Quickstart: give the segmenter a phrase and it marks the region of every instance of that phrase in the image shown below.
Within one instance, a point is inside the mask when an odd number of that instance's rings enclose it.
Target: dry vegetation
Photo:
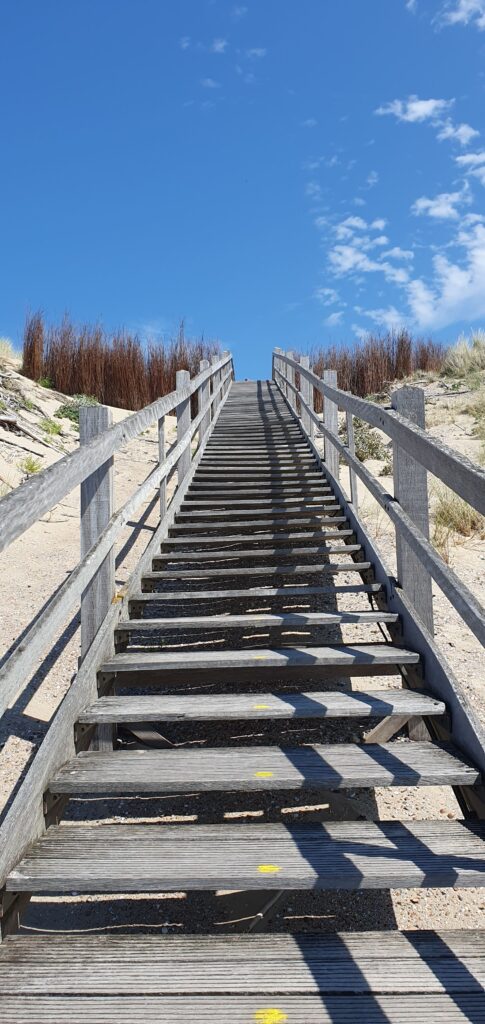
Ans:
[[[48,387],[52,387],[66,395],[88,395],[107,405],[136,410],[175,389],[176,370],[187,369],[193,377],[198,373],[200,359],[210,359],[220,353],[219,344],[186,339],[182,325],[177,337],[166,343],[159,340],[150,342],[145,347],[136,335],[121,331],[110,335],[99,326],[76,326],[66,316],[60,325],[46,326],[42,314],[37,313],[28,317],[25,328],[23,350],[23,375]]]
[[[313,371],[321,377],[324,369],[333,369],[337,371],[339,387],[361,397],[378,395],[390,382],[410,377],[416,371],[437,373],[443,369],[446,351],[441,345],[431,340],[413,339],[406,330],[396,333],[391,332],[383,336],[369,336],[363,343],[344,346],[314,349],[310,354],[310,360]]]

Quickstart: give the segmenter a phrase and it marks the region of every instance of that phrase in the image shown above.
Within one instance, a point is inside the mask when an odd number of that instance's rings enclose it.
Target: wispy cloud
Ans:
[[[231,15],[236,21],[246,16],[248,11],[248,7],[243,5],[237,5],[231,10]]]
[[[200,83],[204,88],[213,90],[220,88],[220,83],[213,79],[209,77],[207,78],[203,78]]]
[[[416,0],[405,0],[406,4],[406,8],[411,12],[416,13],[418,5]]]
[[[404,315],[395,308],[396,307],[392,305],[387,308],[370,309],[366,311],[362,310],[362,314],[369,318],[379,326],[384,328],[389,331],[393,331],[402,328],[409,318]]]
[[[465,255],[462,263],[453,262],[441,254],[435,256],[433,260],[433,281],[431,285],[419,279],[410,281],[407,287],[407,295],[413,318],[418,327],[422,329],[439,329],[462,320],[469,322],[485,316],[485,290],[483,284],[485,280],[485,225],[479,223],[472,226],[470,230],[461,230],[456,241],[463,250]]]
[[[223,54],[226,50],[228,43],[227,39],[223,38],[215,38],[211,46],[211,52],[218,54]]]
[[[379,257],[375,251],[389,244],[389,239],[384,235],[372,235],[372,231],[380,231],[385,224],[384,219],[379,218],[369,223],[360,217],[349,217],[335,226],[335,243],[330,249],[328,255],[329,266],[335,275],[339,277],[361,273],[382,273],[387,281],[404,286],[409,280],[409,273],[403,266],[395,266],[388,258]]]
[[[338,292],[334,289],[329,287],[319,287],[314,291],[314,296],[323,306],[330,306],[336,304],[340,301]]]
[[[367,177],[366,183],[369,188],[373,188],[378,184],[379,180],[379,176],[378,171],[372,170]]]
[[[460,191],[449,193],[442,193],[433,198],[423,196],[417,199],[411,208],[413,214],[417,216],[426,215],[432,218],[442,220],[457,220],[459,216],[459,212],[458,208],[464,204],[469,204],[472,200],[467,186]]]
[[[180,48],[183,50],[186,50],[190,48],[191,44],[191,40],[189,36],[183,36],[179,41]]]
[[[480,30],[485,30],[485,0],[449,0],[440,11],[439,18],[440,23],[444,25],[456,25],[460,24],[464,25],[473,24]]]
[[[410,250],[405,250],[398,246],[394,246],[394,247],[387,251],[383,253],[383,258],[403,260],[410,261],[414,259],[414,253]]]
[[[439,141],[448,140],[456,140],[463,146],[467,146],[473,138],[478,137],[480,133],[469,125],[465,123],[455,125],[449,118],[441,126],[438,132],[437,137]]]
[[[455,158],[458,165],[464,170],[466,174],[475,178],[485,187],[485,151],[480,151],[482,152],[472,153]]]
[[[398,120],[411,123],[420,123],[432,119],[438,118],[445,114],[454,103],[454,99],[449,100],[441,99],[420,99],[417,95],[412,95],[406,100],[402,100],[396,99],[381,106],[375,110],[375,114],[380,116],[389,115],[394,115]]]
[[[343,311],[335,311],[325,318],[324,324],[329,327],[334,327],[340,325],[342,321],[343,317]]]
[[[267,53],[267,49],[262,47],[254,47],[246,50],[246,56],[250,59],[260,59],[265,57]]]
[[[307,119],[301,122],[301,126],[305,128],[311,128],[316,127],[318,123],[316,119],[314,118],[307,118]]]

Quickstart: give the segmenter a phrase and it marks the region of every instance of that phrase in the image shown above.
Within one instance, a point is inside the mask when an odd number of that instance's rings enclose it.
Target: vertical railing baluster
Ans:
[[[324,396],[324,423],[328,430],[336,436],[338,436],[338,405],[330,399]],[[339,457],[337,449],[325,437],[325,461],[330,472],[337,481],[339,477]],[[323,382],[337,388],[337,371],[329,369],[323,371]]]
[[[191,408],[190,397],[182,400],[178,405],[176,410],[177,422],[177,442],[180,442],[190,428],[191,422]],[[177,463],[178,485],[179,487],[190,469],[191,457],[191,447],[189,442],[187,446],[180,456]],[[184,388],[190,383],[190,373],[186,370],[180,370],[176,372],[176,390]]]
[[[354,433],[353,414],[347,410],[346,416],[347,438],[347,445],[352,456],[355,456],[355,442]],[[358,509],[358,483],[355,471],[349,463],[350,498],[356,512]]]

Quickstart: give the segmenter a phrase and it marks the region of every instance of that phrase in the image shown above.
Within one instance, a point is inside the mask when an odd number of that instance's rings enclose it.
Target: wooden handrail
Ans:
[[[275,354],[277,361],[286,364],[306,378],[320,394],[335,403],[339,408],[349,412],[382,431],[407,452],[429,471],[478,511],[485,514],[485,471],[465,456],[460,455],[441,441],[431,437],[422,429],[392,410],[385,409],[375,403],[359,398],[325,382],[314,373],[284,353],[278,350]],[[280,374],[285,383],[289,385],[289,380],[276,366],[275,371]]]
[[[0,552],[6,548],[18,537],[63,499],[67,494],[107,461],[120,447],[166,415],[176,410],[180,403],[189,398],[209,379],[217,372],[232,364],[232,357],[229,353],[193,378],[187,386],[163,397],[111,427],[98,437],[50,466],[37,476],[33,476],[0,500]]]
[[[303,397],[301,391],[275,367],[275,373],[281,377],[285,385],[299,400],[301,407],[319,432],[329,441],[346,460],[350,468],[364,483],[377,502],[389,516],[394,525],[412,550],[418,557],[424,569],[429,573],[469,627],[481,642],[485,645],[485,609],[477,600],[469,589],[443,560],[428,540],[402,508],[396,498],[390,494],[360,461],[346,444],[341,441],[336,433],[328,428]],[[330,390],[332,400],[339,389],[323,385]],[[283,353],[277,352],[278,358],[282,359],[286,358]],[[346,392],[339,392],[346,397],[350,397]],[[303,417],[300,417],[303,430]]]
[[[155,489],[165,480],[182,455],[190,446],[191,440],[202,422],[210,411],[212,403],[220,397],[232,376],[232,364],[188,428],[183,437],[172,449],[168,457],[149,474],[135,492],[113,516],[94,544],[45,606],[16,647],[0,668],[0,716],[18,694],[22,684],[27,685],[32,673],[44,651],[52,641],[74,603],[80,599],[84,591],[103,562],[124,527],[147,498],[151,491]],[[205,374],[194,378],[194,382],[201,377],[206,378]]]

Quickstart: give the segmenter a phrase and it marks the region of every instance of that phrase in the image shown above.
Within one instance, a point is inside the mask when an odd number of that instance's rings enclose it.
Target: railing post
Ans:
[[[349,463],[350,498],[355,510],[358,511],[358,484],[356,472]],[[346,415],[347,437],[347,444],[350,454],[355,456],[355,444],[354,433],[353,414],[347,410]]]
[[[158,421],[158,433],[159,455],[159,464],[162,466],[166,456],[165,423],[165,417],[163,416]],[[166,487],[167,481],[165,477],[160,484],[160,520],[163,520],[166,513]]]
[[[177,422],[177,444],[182,439],[190,428],[191,422],[191,414],[190,397],[179,403],[176,410]],[[191,458],[191,447],[189,442],[187,446],[180,456],[177,463],[178,485],[179,487],[188,472],[190,468]],[[176,372],[176,390],[182,389],[190,383],[190,373],[186,370],[180,370]]]
[[[231,381],[227,380],[224,385],[222,389],[221,396],[221,402],[229,387],[230,382]],[[223,375],[227,372],[227,368],[222,369],[224,370],[219,371],[219,383],[222,379]],[[222,354],[223,358],[226,358],[230,356],[230,352],[228,350],[224,350]]]
[[[336,436],[338,435],[338,406],[324,395],[324,423],[328,430]],[[330,472],[337,481],[339,478],[339,455],[337,450],[325,437],[325,461]],[[337,388],[337,371],[329,369],[323,371],[323,382]]]
[[[302,399],[307,405],[311,407],[311,395],[314,391],[311,387],[310,382],[303,374],[300,374],[300,390]],[[314,429],[314,424],[302,402],[301,407],[301,417],[303,427],[310,439],[313,439]],[[310,362],[308,354],[300,356],[300,363],[302,368],[309,369]]]
[[[294,393],[290,386],[285,386],[286,396],[291,407],[296,410],[296,399]],[[287,380],[292,384],[295,384],[295,368],[287,364],[286,371]],[[294,352],[290,350],[286,352],[286,356],[290,359],[294,359]]]
[[[427,477],[427,470],[393,441],[393,462],[394,496],[424,536],[429,540],[429,511]],[[398,528],[396,534],[397,573],[398,582],[412,603],[422,623],[430,634],[434,632],[431,577],[420,560],[401,537]],[[424,392],[420,387],[404,386],[391,393],[391,402],[392,408],[418,426],[425,429],[425,411]]]
[[[272,379],[281,386],[281,382],[279,380],[282,370],[280,355],[282,352],[281,348],[275,347],[273,355],[273,361],[272,368],[273,370]]]
[[[81,483],[80,503],[81,507],[81,558],[84,558],[108,523],[113,513],[113,457],[95,471]],[[84,658],[108,611],[114,595],[114,550],[111,549],[83,594],[81,601],[81,661]],[[111,410],[101,405],[81,407],[79,411],[80,444],[84,445],[109,428],[112,422]]]
[[[199,389],[199,411],[209,402],[210,396],[210,382],[209,375]],[[205,436],[210,427],[211,417],[211,410],[209,404],[208,408],[201,421],[199,429],[199,448]],[[202,359],[199,366],[201,372],[208,370],[210,365],[209,361],[205,359]]]
[[[212,391],[214,396],[220,379],[219,373],[215,372],[211,375],[212,387]],[[215,415],[220,401],[220,396],[214,398],[212,405],[212,419]],[[211,360],[211,365],[216,364],[219,360],[219,356],[213,356]]]

